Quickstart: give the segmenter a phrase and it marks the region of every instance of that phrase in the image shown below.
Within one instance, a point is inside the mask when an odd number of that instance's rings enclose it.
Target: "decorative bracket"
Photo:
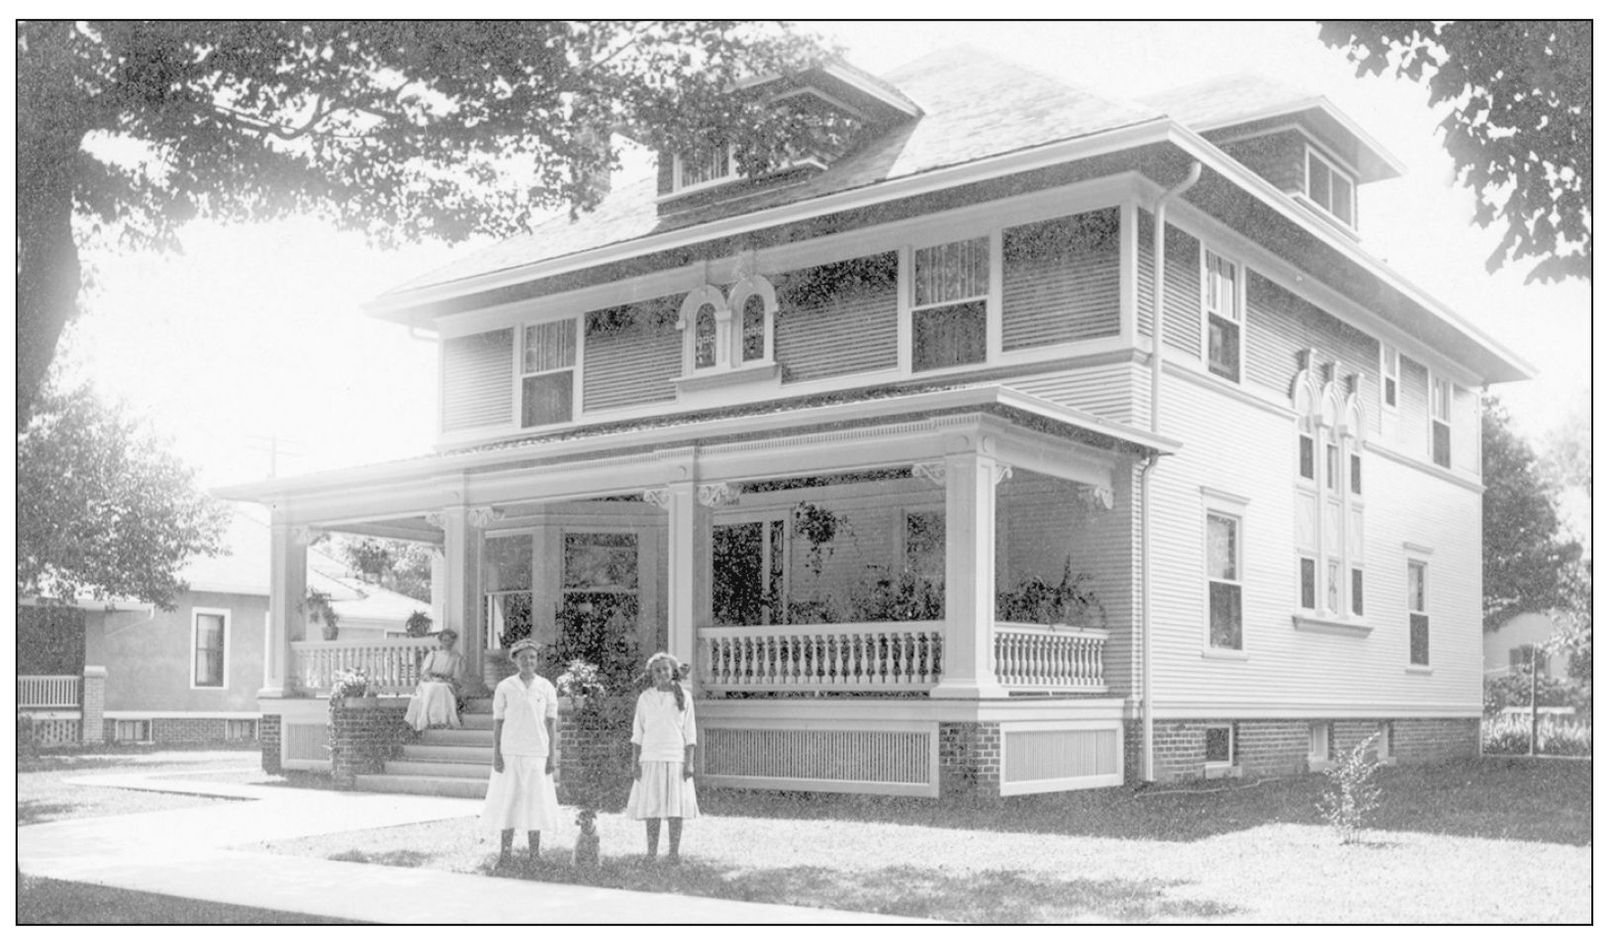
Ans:
[[[294,543],[301,546],[308,546],[312,544],[320,537],[322,532],[318,529],[305,525],[300,525],[291,527],[291,537]]]
[[[914,463],[911,472],[913,477],[927,479],[938,487],[944,487],[946,480],[946,470],[945,463],[940,461]]]
[[[430,526],[439,530],[443,530],[447,523],[443,512],[435,511],[424,514],[424,521]]]
[[[666,488],[650,488],[643,491],[642,496],[644,501],[660,508],[668,511],[670,502],[669,490]]]
[[[489,506],[478,506],[467,509],[467,520],[469,525],[474,528],[481,529],[485,528],[503,517],[503,513],[500,509]]]
[[[699,504],[709,508],[724,504],[735,504],[739,500],[740,492],[735,486],[723,482],[719,483],[702,484],[697,487],[697,497]]]
[[[1078,490],[1078,499],[1085,509],[1093,509],[1112,510],[1114,505],[1114,492],[1112,487],[1108,485],[1083,485]]]

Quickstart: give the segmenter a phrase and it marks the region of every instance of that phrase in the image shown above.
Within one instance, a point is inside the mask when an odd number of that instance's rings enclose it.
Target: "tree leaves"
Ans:
[[[192,471],[163,448],[159,441],[116,410],[101,405],[87,386],[65,394],[48,389],[40,398],[37,414],[17,438],[17,594],[72,603],[77,597],[137,599],[168,609],[184,584],[178,575],[192,555],[221,553],[217,541],[227,519],[224,507],[195,488]]]
[[[1502,221],[1506,227],[1501,241],[1486,260],[1487,269],[1497,271],[1507,260],[1538,259],[1526,278],[1530,282],[1592,277],[1592,247],[1593,47],[1591,21],[1471,21],[1437,22],[1421,21],[1324,21],[1318,37],[1327,47],[1344,49],[1359,75],[1379,75],[1393,65],[1399,78],[1430,82],[1430,105],[1447,104],[1453,108],[1438,125],[1461,181],[1477,196],[1476,224],[1484,227]]]

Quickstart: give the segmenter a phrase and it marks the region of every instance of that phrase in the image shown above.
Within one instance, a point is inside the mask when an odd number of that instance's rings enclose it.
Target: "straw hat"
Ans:
[[[511,645],[508,649],[508,654],[510,659],[515,659],[518,653],[525,649],[534,649],[539,656],[541,649],[541,645],[536,641],[530,638],[524,638]]]

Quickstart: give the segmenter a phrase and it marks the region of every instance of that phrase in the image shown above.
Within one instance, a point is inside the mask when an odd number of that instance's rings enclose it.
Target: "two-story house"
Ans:
[[[440,339],[439,444],[426,458],[243,486],[229,494],[274,506],[272,640],[286,648],[311,528],[430,541],[444,552],[444,591],[477,682],[485,648],[525,626],[549,643],[603,626],[640,654],[665,647],[692,664],[700,727],[700,776],[708,785],[984,797],[1209,776],[1299,771],[1374,732],[1396,758],[1476,753],[1481,702],[1479,390],[1528,375],[1526,364],[1359,246],[1357,192],[1399,172],[1392,157],[1332,105],[1247,78],[1132,101],[1117,102],[963,48],[929,56],[881,79],[841,65],[760,84],[788,105],[831,106],[864,126],[849,148],[741,178],[724,148],[701,160],[661,155],[655,175],[612,191],[597,211],[491,248],[379,297],[369,312]],[[320,725],[288,649],[269,653],[261,707],[287,766],[319,766]]]

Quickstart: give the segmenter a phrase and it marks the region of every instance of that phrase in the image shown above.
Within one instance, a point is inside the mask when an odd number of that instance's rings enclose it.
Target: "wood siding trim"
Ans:
[[[513,332],[511,327],[473,335],[446,339],[441,344],[441,433],[489,426],[510,426],[513,420],[514,375]]]

